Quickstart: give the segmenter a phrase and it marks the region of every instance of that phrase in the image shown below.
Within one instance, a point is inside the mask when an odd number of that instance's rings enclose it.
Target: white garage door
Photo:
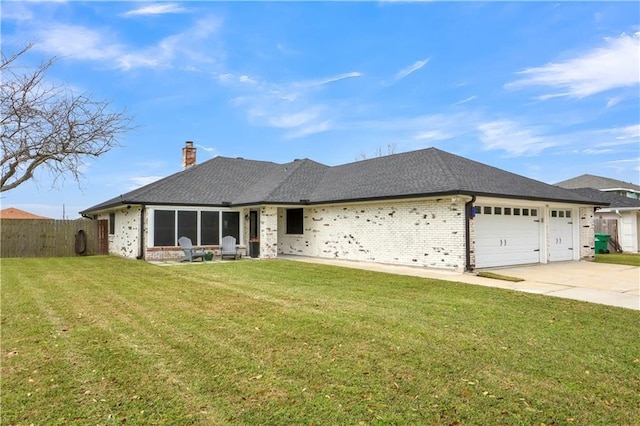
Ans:
[[[476,215],[474,219],[475,235],[475,248],[476,268],[480,268],[535,263],[540,263],[540,231],[539,210],[534,208],[494,206],[483,206],[475,206]]]
[[[552,208],[549,211],[549,261],[564,261],[573,259],[573,225],[572,210]]]

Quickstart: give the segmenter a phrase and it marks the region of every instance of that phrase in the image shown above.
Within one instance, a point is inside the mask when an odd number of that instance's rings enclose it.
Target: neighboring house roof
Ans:
[[[13,207],[11,207],[0,210],[0,219],[50,219],[50,218],[33,214]]]
[[[588,197],[436,149],[427,149],[397,154],[331,167],[306,159],[283,164],[237,158],[217,157],[85,210],[83,214],[104,210],[123,204],[220,206],[229,205],[282,204],[317,204],[335,202],[463,194],[539,200],[559,201],[586,204],[603,204]]]
[[[614,210],[618,208],[631,209],[640,209],[640,200],[634,199],[609,192],[603,191],[593,188],[577,188],[571,190],[583,196],[595,199],[605,203],[609,203],[608,209],[612,209]]]
[[[580,176],[560,182],[556,183],[557,186],[570,189],[583,188],[593,188],[601,190],[614,189],[626,189],[632,192],[640,192],[640,186],[635,184],[614,179],[605,177],[597,176],[589,174],[585,174]]]

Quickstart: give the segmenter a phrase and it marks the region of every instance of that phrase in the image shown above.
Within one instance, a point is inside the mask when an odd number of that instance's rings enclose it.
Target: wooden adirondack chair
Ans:
[[[236,245],[236,241],[235,237],[231,236],[226,236],[222,238],[220,251],[221,259],[228,255],[228,257],[232,256],[236,259],[241,258],[240,254]]]
[[[187,261],[192,262],[194,259],[201,258],[203,262],[204,260],[206,252],[201,248],[193,246],[190,238],[182,236],[184,237],[180,237],[178,241],[180,246],[184,253],[184,258],[180,261]]]

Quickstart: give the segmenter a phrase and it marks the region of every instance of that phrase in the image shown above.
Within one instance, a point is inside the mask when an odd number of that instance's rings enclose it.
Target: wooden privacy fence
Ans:
[[[601,233],[610,235],[609,246],[609,250],[617,252],[622,252],[622,248],[619,243],[618,224],[618,220],[614,219],[603,219],[595,218],[594,221],[594,227],[595,233]]]
[[[108,221],[83,219],[72,220],[34,219],[0,219],[0,257],[4,258],[15,257],[61,257],[108,254]]]

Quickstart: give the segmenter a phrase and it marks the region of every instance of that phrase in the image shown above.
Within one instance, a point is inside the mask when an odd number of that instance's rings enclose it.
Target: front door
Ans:
[[[260,250],[259,227],[259,212],[256,210],[251,210],[249,216],[249,246],[250,256],[253,258],[258,258]]]

